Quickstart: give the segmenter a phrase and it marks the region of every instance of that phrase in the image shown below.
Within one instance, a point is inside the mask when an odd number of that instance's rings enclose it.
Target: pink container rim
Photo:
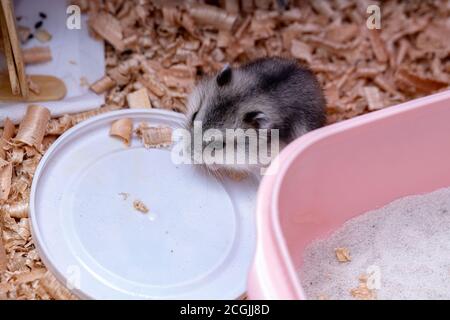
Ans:
[[[280,194],[280,187],[284,177],[296,157],[318,141],[336,133],[358,127],[418,108],[444,100],[450,100],[450,89],[436,94],[409,101],[395,106],[363,115],[318,129],[299,138],[285,148],[278,157],[277,174],[264,176],[259,187],[256,208],[257,240],[257,248],[249,276],[248,287],[248,299],[305,299],[305,295],[299,283],[297,273],[292,262],[280,224],[278,209],[278,201]]]

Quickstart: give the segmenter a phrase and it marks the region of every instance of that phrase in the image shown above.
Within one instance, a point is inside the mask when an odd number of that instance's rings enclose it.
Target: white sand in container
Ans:
[[[309,300],[324,297],[331,299],[355,299],[349,292],[358,286],[358,277],[362,274],[367,274],[367,267],[374,266],[380,270],[380,286],[376,293],[377,299],[450,299],[450,188],[446,188],[425,195],[411,196],[397,200],[382,208],[363,214],[348,221],[327,239],[315,241],[306,248],[303,265],[300,275],[305,292]],[[339,247],[347,247],[351,255],[351,262],[338,262],[334,250]]]

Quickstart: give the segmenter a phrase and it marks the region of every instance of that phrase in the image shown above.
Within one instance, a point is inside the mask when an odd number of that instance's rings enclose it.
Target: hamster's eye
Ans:
[[[251,126],[252,127],[257,129],[261,128],[265,128],[267,125],[267,119],[264,113],[259,111],[252,111],[245,114],[243,120],[246,124]]]
[[[193,114],[192,119],[192,121],[194,121],[198,113],[198,111],[197,111]]]

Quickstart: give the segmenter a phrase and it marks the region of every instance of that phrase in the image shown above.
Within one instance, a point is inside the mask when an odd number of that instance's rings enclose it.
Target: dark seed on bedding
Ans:
[[[39,12],[39,16],[43,19],[46,19],[47,17],[47,15],[45,13],[41,12]]]
[[[16,19],[17,21],[21,21],[22,17],[23,16],[17,16]]]
[[[38,29],[42,27],[43,23],[43,21],[40,21],[35,24],[35,29]]]
[[[28,38],[26,39],[29,40],[31,39],[35,37],[34,36],[33,34],[29,34]]]

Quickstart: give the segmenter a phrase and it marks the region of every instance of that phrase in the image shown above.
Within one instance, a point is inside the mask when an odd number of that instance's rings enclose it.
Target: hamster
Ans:
[[[326,118],[325,110],[326,103],[322,89],[316,77],[310,69],[301,65],[294,60],[276,57],[258,59],[236,68],[227,65],[218,74],[202,79],[189,96],[187,107],[187,128],[195,135],[195,122],[201,122],[203,133],[210,129],[215,129],[223,132],[227,129],[256,129],[256,132],[265,132],[258,129],[278,129],[279,145],[281,149],[298,137],[325,124]],[[209,170],[215,171],[222,168],[231,171],[243,171],[247,172],[260,165],[230,163],[225,163],[206,164]],[[227,143],[221,142],[216,146],[225,150]],[[194,148],[192,155],[203,151]],[[245,153],[251,153],[251,148],[245,147]],[[266,141],[270,144],[271,138],[267,134]],[[234,147],[238,148],[237,143]]]

